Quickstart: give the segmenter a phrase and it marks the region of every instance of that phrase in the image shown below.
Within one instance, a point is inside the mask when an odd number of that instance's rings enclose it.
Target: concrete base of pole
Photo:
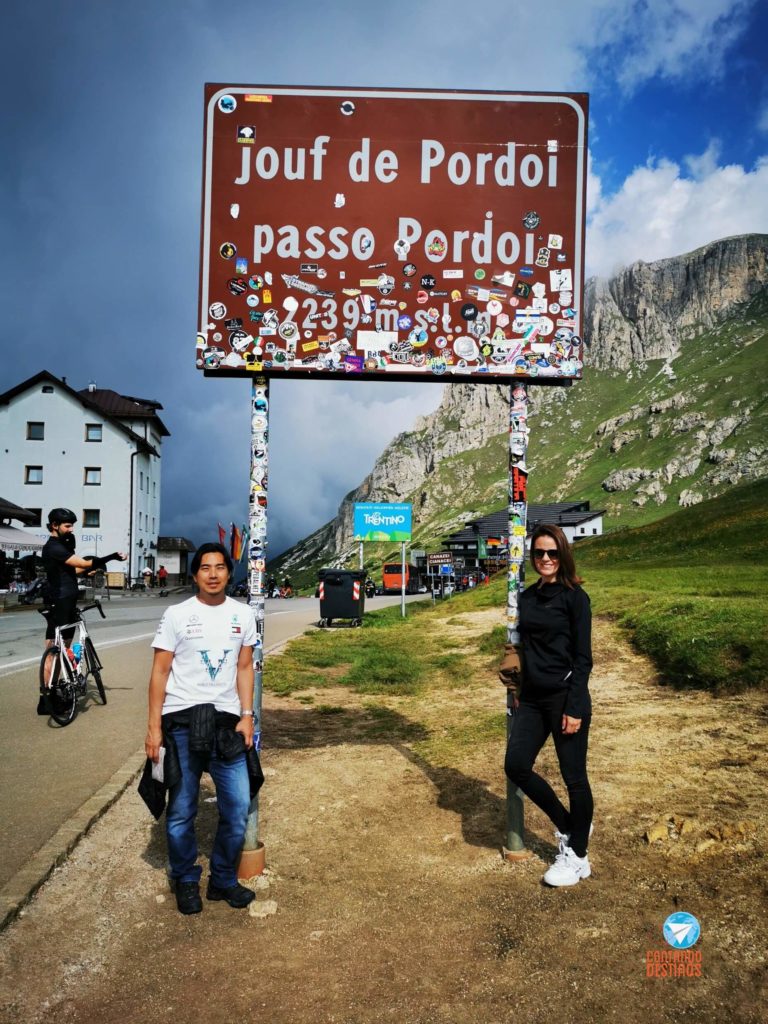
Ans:
[[[265,848],[263,843],[259,841],[256,849],[250,850],[242,850],[237,869],[237,876],[240,881],[248,879],[263,873],[265,869]]]
[[[502,847],[502,856],[504,860],[511,862],[517,862],[527,860],[535,855],[529,849],[513,850],[515,851],[509,850],[505,847]]]

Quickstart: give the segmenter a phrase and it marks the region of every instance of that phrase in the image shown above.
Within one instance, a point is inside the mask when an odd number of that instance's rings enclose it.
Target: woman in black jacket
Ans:
[[[505,773],[554,823],[560,852],[544,877],[544,883],[555,886],[573,885],[592,874],[587,853],[593,810],[593,803],[586,766],[591,707],[588,681],[592,666],[590,601],[577,576],[570,544],[562,530],[555,525],[539,525],[531,538],[531,562],[540,579],[520,595],[521,679],[505,761]],[[553,738],[561,773],[570,797],[568,811],[546,781],[532,770],[536,758],[550,733]],[[514,685],[514,677],[503,680]]]

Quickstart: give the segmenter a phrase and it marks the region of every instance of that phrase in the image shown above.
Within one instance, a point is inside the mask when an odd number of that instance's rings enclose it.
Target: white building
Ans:
[[[180,537],[168,537],[160,536],[158,540],[157,569],[164,566],[168,574],[168,585],[183,585],[189,581],[189,566],[191,562],[191,555],[196,551],[196,545],[186,538]]]
[[[38,538],[47,539],[45,524],[49,509],[60,506],[72,509],[79,519],[75,530],[78,554],[107,554],[117,550],[130,552],[129,564],[113,562],[109,568],[128,572],[135,579],[144,567],[157,568],[157,542],[160,520],[161,470],[161,443],[170,433],[159,418],[160,403],[119,394],[92,384],[78,392],[45,370],[0,395],[0,490],[7,499],[37,514],[36,524],[24,528]]]

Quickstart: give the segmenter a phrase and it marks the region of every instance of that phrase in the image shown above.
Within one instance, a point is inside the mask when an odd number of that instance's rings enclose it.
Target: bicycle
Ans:
[[[87,611],[97,609],[102,618],[106,618],[100,602],[96,600],[93,604],[77,609],[77,622],[56,627],[53,645],[44,652],[40,664],[39,677],[41,694],[48,694],[52,717],[58,725],[65,726],[71,723],[77,714],[79,700],[88,693],[88,682],[92,677],[101,705],[107,704],[107,698],[101,675],[103,668],[82,616]],[[62,632],[73,628],[77,629],[77,640],[73,637],[69,645],[63,640]],[[51,609],[41,609],[40,613],[45,616]]]

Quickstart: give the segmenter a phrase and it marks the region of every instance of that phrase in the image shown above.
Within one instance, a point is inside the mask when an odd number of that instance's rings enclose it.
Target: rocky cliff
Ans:
[[[755,234],[722,239],[684,255],[648,264],[640,261],[625,269],[609,280],[594,278],[586,283],[584,336],[591,345],[590,364],[597,367],[626,369],[636,363],[654,359],[674,360],[684,339],[714,327],[761,292],[768,283],[768,236]]]
[[[768,474],[764,374],[768,301],[768,235],[747,235],[720,240],[684,256],[629,266],[610,280],[590,279],[585,292],[586,379],[570,389],[531,388],[530,500],[590,498],[616,520],[630,525],[664,513],[664,506],[692,504],[744,478]],[[278,559],[276,565],[297,575],[323,564],[343,564],[356,554],[352,536],[352,504],[364,500],[413,502],[416,538],[423,543],[434,542],[470,518],[505,504],[508,386],[455,384],[446,386],[440,407],[390,443],[362,484],[343,499],[337,517]]]

